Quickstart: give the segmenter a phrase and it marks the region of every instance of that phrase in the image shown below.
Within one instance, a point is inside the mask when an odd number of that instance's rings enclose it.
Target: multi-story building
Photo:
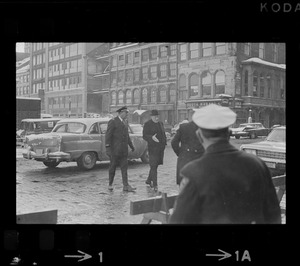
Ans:
[[[18,56],[21,54],[20,58],[22,58],[22,60],[19,60],[16,63],[16,96],[20,96],[25,97],[29,96],[30,89],[29,85],[30,75],[30,68],[29,64],[30,60],[29,54],[22,53],[18,53],[17,54],[17,60],[18,58]]]
[[[191,118],[192,110],[211,103],[223,104],[229,105],[237,114],[237,123],[246,122],[250,116],[253,122],[261,122],[268,127],[274,124],[285,124],[285,45],[281,43],[179,43],[178,52],[179,50],[178,68],[179,72],[178,101],[178,122],[186,118]]]
[[[177,43],[112,43],[110,50],[110,76],[111,80],[110,85],[110,111],[113,112],[125,104],[131,112],[129,119],[134,122],[139,122],[143,123],[147,117],[139,117],[132,113],[136,110],[146,110],[157,109],[160,115],[160,119],[167,124],[171,124],[175,121],[176,106],[177,70]]]
[[[276,124],[285,124],[285,44],[281,43],[31,43],[30,62],[29,96],[42,98],[42,110],[55,116],[62,116],[81,117],[91,113],[105,114],[109,112],[114,114],[119,107],[127,105],[130,111],[129,121],[143,123],[148,116],[139,116],[133,111],[140,110],[139,114],[147,110],[158,109],[162,121],[169,125],[179,122],[186,118],[191,118],[192,110],[210,103],[216,103],[230,106],[238,115],[237,124],[248,121],[250,116],[253,122],[261,122],[267,127]]]
[[[42,100],[42,111],[51,114],[56,117],[81,117],[85,116],[90,112],[95,112],[100,113],[109,109],[102,110],[103,102],[106,103],[108,99],[104,99],[101,94],[94,94],[94,91],[101,91],[99,78],[94,75],[102,71],[101,64],[96,62],[94,57],[96,49],[102,46],[107,47],[99,51],[107,53],[103,50],[108,50],[108,44],[96,43],[32,43],[30,57],[31,78],[30,91],[32,97],[40,97]],[[108,93],[106,92],[106,98]]]

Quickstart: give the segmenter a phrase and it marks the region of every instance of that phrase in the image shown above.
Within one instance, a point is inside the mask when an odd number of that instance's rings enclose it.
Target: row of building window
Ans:
[[[176,101],[176,90],[174,85],[173,85],[168,88],[166,87],[168,86],[160,86],[159,88],[153,87],[151,87],[140,89],[137,88],[132,90],[130,89],[124,90],[126,91],[121,90],[117,92],[115,91],[111,92],[111,105],[132,104],[138,104],[143,103],[141,104],[154,103],[175,103]]]
[[[29,86],[24,86],[22,87],[18,87],[17,90],[17,96],[26,95],[30,94],[29,93]]]
[[[82,80],[81,75],[74,75],[76,76],[66,77],[68,78],[54,79],[49,81],[48,84],[48,91],[56,91],[68,89],[82,87]]]
[[[178,96],[179,100],[185,100],[192,97],[210,97],[214,94],[216,94],[212,96],[217,96],[225,93],[225,74],[223,70],[219,70],[212,76],[207,70],[200,75],[193,73],[189,75],[188,80],[184,74],[181,74],[179,78],[179,94]],[[212,92],[212,85],[214,82],[215,92]]]
[[[154,79],[159,78],[176,77],[177,69],[176,70],[177,66],[176,63],[171,63],[169,64],[164,64],[158,65],[146,66],[142,68],[130,69],[124,70],[114,71],[110,73],[111,77],[111,82],[112,86],[116,85],[117,83],[130,82],[136,82],[140,81],[140,77],[142,77],[142,80]]]
[[[82,54],[83,46],[83,44],[81,43],[77,43],[69,45],[68,45],[54,49],[49,51],[49,62],[50,62],[75,56],[80,55]],[[33,66],[45,63],[45,53],[41,53],[32,56],[32,62]]]
[[[275,75],[275,78],[272,78],[270,74],[259,73],[256,71],[253,72],[252,77],[252,96],[249,89],[250,88],[249,83],[250,80],[248,71],[246,70],[244,74],[244,79],[243,83],[244,91],[243,95],[246,96],[251,96],[263,98],[285,99],[285,83],[284,78],[278,75]],[[273,93],[274,95],[271,94]]]
[[[79,95],[74,95],[58,97],[52,97],[48,98],[48,103],[49,109],[64,108],[73,108],[82,107],[82,96],[81,94]]]
[[[21,75],[16,77],[16,82],[19,83],[24,83],[29,82],[29,74],[24,74],[26,75]]]
[[[203,57],[218,55],[222,55],[225,54],[226,50],[226,43],[185,43],[179,45],[179,57],[180,61],[188,60],[193,59],[197,59]]]
[[[172,44],[168,45],[154,46],[137,51],[116,55],[111,56],[111,66],[114,67],[121,67],[126,65],[130,65],[139,64],[142,60],[142,62],[146,62],[150,60],[155,60],[158,58],[164,58],[168,56],[175,56],[177,53],[177,44]]]
[[[57,43],[32,43],[32,51],[34,52],[45,48],[47,44],[48,44],[49,47],[54,46],[59,44],[61,44],[57,42]]]

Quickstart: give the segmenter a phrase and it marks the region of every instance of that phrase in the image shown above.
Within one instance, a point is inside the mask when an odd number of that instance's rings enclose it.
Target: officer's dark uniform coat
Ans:
[[[174,151],[178,157],[177,162],[176,183],[179,185],[181,181],[180,171],[183,167],[185,165],[189,162],[196,159],[201,157],[205,150],[198,139],[196,135],[197,126],[194,122],[185,123],[180,125],[175,135],[171,141],[171,145]]]
[[[149,120],[144,124],[143,129],[143,139],[147,141],[148,145],[149,157],[149,164],[152,165],[159,165],[163,164],[163,160],[165,147],[167,142],[164,128],[163,124],[160,120],[156,123],[151,120]],[[156,134],[158,134],[156,136],[159,141],[158,143],[153,140],[152,136]]]
[[[116,155],[121,156],[128,156],[128,144],[133,149],[133,145],[128,132],[128,127],[121,121],[119,117],[116,117],[110,120],[109,119],[107,130],[105,137],[105,142],[106,146],[110,145],[112,156]]]
[[[281,223],[281,215],[280,208],[275,189],[273,185],[269,170],[263,161],[256,156],[238,150],[227,141],[224,140],[217,143],[210,145],[202,157],[186,165],[181,172],[183,177],[187,178],[188,181],[179,195],[175,204],[174,211],[170,219],[170,223],[199,224],[221,224],[225,223],[238,224],[248,224],[253,223],[266,224]]]

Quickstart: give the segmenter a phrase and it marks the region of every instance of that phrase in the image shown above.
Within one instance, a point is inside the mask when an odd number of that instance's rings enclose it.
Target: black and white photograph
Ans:
[[[281,42],[77,42],[16,42],[16,207],[17,223],[98,224],[285,224],[286,194],[285,186],[286,156],[286,44]]]

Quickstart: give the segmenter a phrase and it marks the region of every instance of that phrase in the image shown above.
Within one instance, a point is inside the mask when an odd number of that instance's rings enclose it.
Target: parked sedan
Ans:
[[[264,127],[261,123],[242,123],[244,124],[240,124],[238,128],[230,128],[231,130],[231,136],[233,136],[237,139],[239,139],[241,137],[249,137],[252,139],[253,139],[259,136],[266,136],[268,135],[270,131],[269,129]]]
[[[248,153],[251,153],[261,158],[266,164],[271,171],[272,175],[278,175],[285,174],[286,170],[286,128],[284,125],[279,127],[275,127],[264,141],[250,144],[245,144],[240,146],[240,149]]]
[[[111,118],[74,118],[72,119],[63,119],[58,122],[52,132],[38,135],[30,135],[25,138],[25,149],[23,152],[23,157],[27,159],[32,159],[43,162],[48,167],[55,167],[61,162],[77,162],[77,164],[80,168],[88,170],[93,168],[97,161],[109,160],[109,158],[106,154],[105,143],[105,135],[108,122]],[[129,130],[130,137],[135,147],[135,151],[133,153],[130,148],[128,159],[140,159],[145,163],[149,162],[147,143],[143,140],[141,132],[134,133],[129,126],[128,130]]]

